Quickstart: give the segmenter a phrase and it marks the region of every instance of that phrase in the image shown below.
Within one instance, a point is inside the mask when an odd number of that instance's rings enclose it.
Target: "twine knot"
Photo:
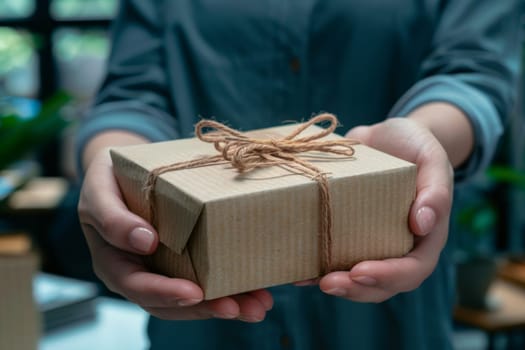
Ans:
[[[215,148],[220,154],[172,164],[156,168],[150,172],[145,184],[146,200],[149,204],[150,222],[155,222],[154,189],[157,178],[162,174],[167,172],[217,164],[228,162],[241,173],[250,171],[254,169],[275,166],[280,166],[293,172],[301,174],[317,181],[319,188],[320,202],[320,214],[318,238],[319,244],[319,256],[320,274],[324,275],[332,270],[332,216],[330,194],[328,185],[327,174],[310,162],[300,157],[300,153],[315,151],[349,157],[354,155],[354,146],[358,141],[347,139],[319,140],[334,132],[338,124],[337,118],[331,114],[325,113],[316,116],[299,126],[285,137],[278,139],[263,139],[250,137],[221,123],[210,120],[203,120],[196,124],[195,131],[196,135],[201,141],[213,143]],[[300,136],[305,130],[313,125],[329,121],[329,126],[307,136]],[[205,133],[206,129],[213,130]]]

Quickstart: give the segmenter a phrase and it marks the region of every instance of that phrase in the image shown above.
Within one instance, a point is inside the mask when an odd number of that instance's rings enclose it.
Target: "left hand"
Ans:
[[[415,247],[404,257],[387,259],[379,261],[364,261],[357,264],[349,271],[340,271],[329,273],[319,280],[320,289],[328,294],[334,295],[360,302],[382,302],[399,293],[414,290],[433,272],[447,239],[453,191],[453,170],[445,150],[431,131],[423,124],[408,118],[393,118],[374,125],[357,127],[349,131],[346,136],[358,140],[367,145],[416,164],[418,168],[417,181],[417,194],[409,214],[409,226],[415,237]]]

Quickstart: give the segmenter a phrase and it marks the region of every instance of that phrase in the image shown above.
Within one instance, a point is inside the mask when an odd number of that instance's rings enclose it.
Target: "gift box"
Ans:
[[[0,237],[0,349],[6,349],[33,350],[37,348],[39,337],[41,333],[41,320],[33,296],[32,280],[38,265],[38,260],[35,254],[31,252],[31,242],[27,235],[20,233],[7,234],[3,232]]]
[[[360,144],[351,144],[352,156],[342,152],[330,152],[320,146],[322,142],[334,143],[337,150],[346,139],[333,133],[325,136],[326,130],[312,124],[294,139],[288,136],[297,130],[298,125],[287,125],[242,134],[232,131],[235,135],[219,133],[222,138],[209,137],[215,144],[196,138],[113,148],[111,154],[115,175],[129,209],[151,222],[159,233],[160,243],[155,253],[147,258],[150,268],[157,273],[192,280],[201,286],[207,299],[313,278],[334,270],[347,270],[360,261],[404,256],[413,246],[413,236],[408,227],[408,213],[415,197],[416,165]],[[240,138],[244,147],[256,140],[264,140],[261,146],[249,148],[282,147],[281,153],[246,155],[247,150],[224,145],[236,137]],[[234,158],[224,162],[222,157],[233,158],[243,155],[249,164],[239,167]],[[293,156],[287,153],[295,142],[314,146],[298,146]],[[310,140],[309,135],[322,133],[322,140]],[[156,174],[152,185],[152,174]]]

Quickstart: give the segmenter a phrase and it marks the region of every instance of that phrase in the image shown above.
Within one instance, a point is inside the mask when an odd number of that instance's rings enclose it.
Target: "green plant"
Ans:
[[[462,194],[455,219],[457,225],[458,233],[459,250],[469,256],[488,256],[494,253],[496,235],[498,232],[498,228],[502,223],[504,211],[500,202],[502,196],[496,195],[504,190],[507,196],[510,191],[521,191],[525,190],[525,172],[513,167],[505,165],[493,165],[485,171],[484,181],[469,189],[467,194]]]
[[[56,47],[53,49],[56,56],[63,60],[73,60],[79,56],[85,55],[103,58],[107,56],[109,48],[109,41],[106,34],[102,31],[98,30],[87,30],[81,31],[69,29],[62,29],[56,32]]]
[[[480,238],[492,232],[496,224],[498,215],[496,209],[491,201],[486,199],[483,199],[463,209],[458,216],[458,221],[461,227],[466,230],[476,238]]]
[[[457,240],[455,255],[456,271],[456,294],[458,304],[474,309],[489,310],[496,308],[498,304],[494,302],[494,298],[490,298],[487,293],[498,273],[499,267],[509,252],[505,251],[502,257],[501,247],[497,250],[496,243],[497,235],[507,229],[504,223],[507,218],[508,204],[504,203],[512,192],[525,190],[525,172],[509,165],[493,165],[485,172],[485,176],[472,187],[462,193],[455,221],[457,231],[455,236]]]
[[[60,112],[63,106],[69,102],[70,98],[68,94],[62,92],[58,92],[52,97],[44,102],[40,111],[37,115],[29,118],[24,118],[12,113],[0,116],[0,170],[5,168],[14,162],[22,158],[60,133],[69,123]]]
[[[514,188],[520,190],[525,190],[525,172],[519,170],[508,166],[499,165],[490,167],[487,172],[487,177],[493,181],[499,183],[510,185]]]

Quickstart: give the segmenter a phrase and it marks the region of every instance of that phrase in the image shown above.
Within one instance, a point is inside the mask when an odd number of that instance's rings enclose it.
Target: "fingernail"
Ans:
[[[262,319],[252,316],[245,315],[241,315],[237,318],[240,320],[245,322],[256,323],[262,321]]]
[[[357,276],[351,278],[353,281],[366,286],[373,286],[377,285],[377,280],[369,276]]]
[[[185,306],[189,306],[197,304],[202,300],[199,299],[178,299],[176,302],[178,306],[185,307]]]
[[[416,221],[422,234],[425,235],[429,233],[434,227],[436,220],[436,215],[433,209],[432,209],[428,207],[423,207],[419,209],[418,210],[416,214]]]
[[[312,279],[300,281],[298,282],[294,282],[294,285],[299,287],[306,286],[310,286],[314,285],[318,283],[318,279],[316,278],[317,279]]]
[[[150,252],[150,251],[155,239],[154,234],[146,228],[139,227],[132,230],[129,236],[129,241],[132,247],[141,252],[146,253]]]
[[[238,317],[239,316],[235,314],[225,313],[215,313],[211,316],[215,318],[228,319],[233,319]]]
[[[326,294],[330,294],[336,296],[343,296],[347,294],[347,291],[343,288],[332,288],[334,289],[330,289],[324,292],[328,293]]]

